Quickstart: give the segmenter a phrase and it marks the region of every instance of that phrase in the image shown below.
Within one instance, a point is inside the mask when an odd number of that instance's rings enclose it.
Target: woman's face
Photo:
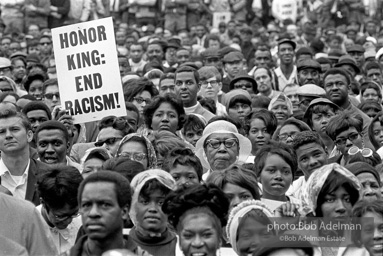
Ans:
[[[288,106],[287,106],[286,102],[280,101],[276,101],[272,107],[271,110],[275,115],[278,121],[278,124],[282,124],[285,120],[289,118]]]
[[[28,93],[33,96],[38,100],[42,100],[43,86],[43,81],[41,80],[34,80],[30,85]]]
[[[336,114],[331,110],[330,109],[325,112],[327,113],[313,113],[311,119],[312,123],[312,127],[313,131],[315,131],[319,133],[324,134],[326,133],[326,130],[329,120]]]
[[[373,201],[381,198],[381,193],[380,189],[379,182],[375,177],[373,174],[367,172],[363,172],[357,175],[357,177],[362,185],[362,199],[366,201]]]
[[[167,215],[163,213],[162,208],[163,203],[166,195],[159,189],[155,189],[157,190],[152,191],[149,197],[144,196],[141,194],[139,195],[138,200],[135,206],[136,212],[137,225],[145,231],[149,232],[158,233],[163,233],[166,229],[168,218],[167,220]]]
[[[269,231],[266,224],[259,221],[252,217],[248,217],[243,220],[243,223],[240,223],[241,228],[238,228],[237,233],[237,248],[239,252],[240,256],[244,256],[251,255],[258,247],[269,239],[275,235],[271,232],[273,231]]]
[[[232,209],[239,204],[244,201],[254,199],[250,191],[244,188],[237,185],[231,183],[227,183],[223,188],[223,191],[230,201],[230,210]]]
[[[197,173],[194,167],[189,165],[185,165],[177,164],[174,168],[169,170],[169,172],[176,182],[178,188],[184,187],[188,187],[191,185],[195,184],[199,184],[198,174]]]
[[[179,118],[178,114],[174,107],[169,103],[165,102],[160,105],[155,111],[152,118],[152,128],[154,131],[165,130],[175,133],[177,131]]]
[[[290,165],[280,156],[276,154],[271,154],[266,157],[265,164],[260,174],[260,181],[263,187],[263,197],[267,199],[276,200],[285,200],[285,194],[292,182],[293,178],[292,171]]]
[[[143,91],[143,92],[136,95],[133,99],[132,103],[138,108],[140,115],[140,117],[143,117],[143,111],[144,107],[150,103],[151,101],[152,95],[147,91]]]
[[[381,121],[377,121],[373,123],[373,134],[375,141],[379,143],[380,146],[383,146],[383,128],[380,122]]]
[[[180,243],[180,247],[185,256],[201,255],[208,256],[216,256],[216,252],[219,247],[221,243],[219,233],[214,225],[214,221],[211,216],[205,213],[189,213],[183,220],[181,224],[181,230],[179,231]]]
[[[367,101],[378,102],[379,104],[379,98],[378,94],[376,90],[372,88],[367,88],[369,89],[366,89],[362,95],[361,100],[362,103]]]
[[[340,152],[344,155],[348,155],[348,151],[352,146],[356,146],[361,149],[362,147],[363,149],[363,140],[361,136],[358,132],[355,127],[352,127],[347,130],[342,132],[336,136],[335,143]]]
[[[249,134],[248,135],[248,139],[251,141],[253,150],[254,152],[259,148],[266,144],[271,138],[271,134],[267,131],[267,128],[264,121],[260,119],[253,119],[250,124]]]
[[[340,187],[336,190],[332,192],[325,195],[324,199],[324,203],[320,206],[323,216],[316,216],[319,217],[339,219],[343,219],[351,216],[352,207],[350,195],[345,189],[342,185],[341,187]]]
[[[88,159],[84,164],[83,173],[82,171],[82,176],[84,179],[89,176],[89,175],[93,173],[101,170],[103,165],[104,161],[98,158],[90,158],[92,159]]]
[[[297,126],[292,124],[288,124],[288,125],[283,126],[280,130],[279,136],[278,137],[280,142],[282,142],[289,145],[292,145],[294,139],[297,133],[301,132],[301,131]]]
[[[369,221],[363,227],[361,236],[362,242],[370,253],[371,256],[379,256],[383,255],[383,218],[382,213],[370,212],[366,212],[362,217]],[[373,222],[369,220],[373,218]]]
[[[139,162],[143,165],[146,170],[148,167],[148,153],[145,145],[140,142],[134,141],[128,141],[122,145],[119,151],[119,154],[125,156],[129,157],[131,160]]]

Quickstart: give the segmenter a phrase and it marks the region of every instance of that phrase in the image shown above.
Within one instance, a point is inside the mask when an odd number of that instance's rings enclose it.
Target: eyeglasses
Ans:
[[[218,85],[218,81],[217,80],[213,80],[211,81],[205,81],[201,82],[201,86],[203,87],[207,87],[210,83],[210,86],[214,86],[213,87]]]
[[[143,153],[131,152],[122,152],[117,156],[126,157],[127,157],[132,160],[140,162],[141,161],[142,161],[147,158],[147,154]]]
[[[339,138],[335,140],[335,144],[339,145],[343,145],[346,144],[347,139],[350,139],[348,140],[353,141],[357,139],[359,135],[358,133],[351,133],[353,134],[349,134],[346,138]]]
[[[103,145],[103,144],[112,145],[118,140],[120,140],[123,138],[121,137],[114,137],[110,138],[107,139],[103,140],[102,140],[95,142],[95,146],[99,147]]]
[[[371,157],[373,155],[373,151],[369,148],[366,148],[360,149],[356,146],[352,146],[348,151],[348,154],[351,155],[355,155],[360,152],[362,155],[362,156],[366,158],[367,157]]]
[[[51,42],[40,42],[42,43],[38,43],[43,46],[46,45],[51,45]]]
[[[234,138],[228,138],[230,139],[221,140],[215,139],[211,139],[206,142],[206,145],[215,149],[219,148],[222,143],[224,144],[225,148],[230,148],[238,144],[239,143],[238,139]]]
[[[278,135],[278,138],[281,140],[286,140],[290,137],[292,139],[294,139],[296,137],[296,133],[291,133],[293,134],[282,134]]]
[[[44,97],[50,100],[52,100],[55,95],[56,98],[60,98],[60,94],[58,93],[48,93],[44,94]]]
[[[48,211],[50,211],[54,218],[59,221],[64,221],[71,218],[72,219],[77,217],[80,216],[80,212],[78,211],[77,211],[74,213],[70,215],[60,215],[62,216],[54,214],[52,210],[47,207],[47,205],[45,205],[45,208],[48,213],[50,212]]]
[[[151,99],[145,99],[141,97],[134,97],[133,100],[135,100],[138,104],[142,104],[144,101],[146,104],[150,104],[151,103]]]

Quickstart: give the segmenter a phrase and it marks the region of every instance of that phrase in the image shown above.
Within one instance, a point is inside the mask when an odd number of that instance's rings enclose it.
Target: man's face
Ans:
[[[359,52],[348,52],[349,55],[355,60],[358,67],[361,68],[363,67],[365,61],[364,54],[365,53]]]
[[[236,24],[233,22],[229,22],[227,26],[227,29],[229,33],[234,33],[236,29]]]
[[[40,39],[39,44],[39,48],[40,52],[46,55],[48,55],[52,53],[52,43],[50,39],[46,37],[44,37]]]
[[[201,88],[199,94],[200,95],[206,98],[210,98],[214,100],[217,99],[218,94],[222,87],[222,83],[218,81],[217,80],[215,76],[213,76],[208,79],[204,80],[201,80]]]
[[[124,45],[126,38],[125,33],[123,31],[120,31],[116,32],[116,44],[118,45],[122,45],[120,46]]]
[[[16,52],[21,50],[21,46],[19,42],[12,42],[9,47],[10,53],[11,54],[15,53]]]
[[[328,75],[325,80],[324,83],[324,88],[326,92],[327,98],[329,99],[336,104],[340,106],[342,106],[348,99],[348,90],[350,89],[350,85],[347,84],[347,79],[341,74],[336,74],[332,75]]]
[[[148,60],[151,61],[155,59],[162,61],[164,54],[163,50],[161,46],[157,44],[150,44],[147,49],[147,52]]]
[[[283,43],[279,45],[278,54],[282,64],[288,65],[293,63],[294,51],[293,47],[291,44],[287,43]]]
[[[256,65],[259,69],[259,67],[264,67],[268,68],[271,64],[272,60],[271,55],[269,51],[265,51],[257,50],[255,54],[255,59]]]
[[[122,232],[124,220],[128,218],[129,205],[122,207],[119,206],[114,183],[101,181],[99,182],[93,182],[85,184],[81,197],[80,208],[83,226],[89,239],[105,243],[107,239],[112,240],[118,234]]]
[[[27,50],[29,54],[36,53],[38,55],[40,54],[40,50],[38,46],[32,45],[33,46],[28,46]]]
[[[160,95],[163,96],[168,93],[175,93],[175,86],[174,79],[170,78],[166,78],[168,79],[165,79],[160,82],[159,89]]]
[[[200,38],[202,38],[205,34],[206,32],[204,26],[197,26],[196,29],[196,35]]]
[[[131,71],[131,67],[129,62],[127,58],[125,57],[119,57],[118,59],[120,72],[120,76],[122,77],[126,75],[127,73]]]
[[[24,149],[29,147],[29,142],[32,140],[33,134],[31,130],[27,131],[25,127],[24,127],[22,123],[22,119],[18,117],[12,117],[8,118],[1,119],[0,126],[0,152],[7,154],[17,153]]]
[[[29,120],[31,124],[33,133],[35,133],[36,129],[44,122],[45,122],[49,120],[49,118],[47,114],[44,110],[40,109],[38,109],[34,110],[28,111],[26,115]]]
[[[9,54],[9,48],[11,43],[11,39],[9,38],[5,38],[1,40],[1,48],[0,46],[1,51],[3,51],[6,55]]]
[[[372,80],[376,82],[381,85],[383,84],[382,70],[381,72],[381,70],[376,68],[372,68],[372,69],[367,70],[367,77]]]
[[[225,169],[235,162],[239,154],[239,146],[237,142],[233,142],[237,139],[235,135],[228,133],[214,133],[209,136],[206,140],[204,150],[210,166],[213,171],[217,170],[221,170]],[[225,143],[228,145],[225,147]],[[216,146],[218,142],[218,147]],[[226,147],[229,145],[231,147]],[[227,142],[223,143],[225,141]]]
[[[127,121],[130,126],[131,124],[131,126],[134,130],[135,132],[137,129],[138,122],[139,120],[138,113],[132,110],[126,110],[127,113],[126,118]]]
[[[12,73],[14,77],[16,80],[20,80],[25,76],[26,72],[26,68],[24,62],[20,60],[15,60],[13,64],[13,69]]]
[[[38,38],[40,35],[40,30],[38,26],[36,25],[30,25],[28,28],[28,34],[33,36],[34,38]]]
[[[234,89],[241,89],[245,90],[249,92],[249,94],[255,94],[254,90],[253,89],[253,85],[249,80],[243,79],[245,80],[240,80],[234,83]]]
[[[194,106],[197,102],[197,94],[200,88],[200,86],[196,81],[193,72],[184,72],[176,74],[175,83],[175,91],[177,95],[182,101],[184,105],[184,107],[189,107]]]
[[[300,146],[297,150],[296,149],[298,164],[300,169],[301,169],[307,179],[310,176],[313,171],[327,164],[327,154],[322,146],[314,142]]]
[[[165,54],[165,58],[169,65],[174,65],[177,61],[176,53],[176,49],[172,47],[167,49]]]
[[[374,23],[370,22],[368,23],[367,23],[366,27],[366,31],[371,35],[375,34],[376,32],[376,25]]]
[[[295,112],[299,110],[299,98],[297,94],[297,91],[299,87],[300,86],[297,85],[293,86],[285,87],[284,91],[283,91],[285,94],[290,100],[293,106],[293,111]]]
[[[135,40],[133,37],[129,37],[127,38],[126,38],[125,42],[125,46],[127,49],[131,49],[129,48],[134,44]]]
[[[61,105],[60,95],[59,93],[59,89],[57,85],[53,85],[46,87],[44,97],[44,103],[50,108],[51,112],[55,106]]]
[[[225,70],[231,77],[235,77],[242,69],[243,71],[243,62],[240,60],[235,60],[237,61],[230,62],[226,62],[224,68],[225,66]]]
[[[262,68],[257,70],[256,70],[254,74],[254,78],[257,83],[257,87],[259,92],[262,93],[268,93],[272,89],[271,78],[268,73],[266,69]]]
[[[58,129],[52,129],[48,130],[42,130],[37,134],[36,139],[36,146],[37,152],[41,161],[47,164],[51,164],[66,163],[66,154],[69,147],[69,143],[66,139],[62,130]]]
[[[190,61],[190,52],[188,50],[182,49],[180,51],[179,49],[176,53],[177,62],[180,64]]]
[[[132,45],[130,48],[130,57],[132,58],[133,62],[137,63],[141,61],[143,54],[144,53],[142,45]]]
[[[298,80],[300,85],[302,86],[306,84],[314,84],[319,86],[320,84],[320,80],[319,71],[315,69],[311,68],[305,68],[307,69],[300,70],[298,74]]]

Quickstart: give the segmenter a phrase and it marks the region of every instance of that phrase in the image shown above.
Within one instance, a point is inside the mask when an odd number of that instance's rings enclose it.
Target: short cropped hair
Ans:
[[[358,114],[354,116],[352,112],[348,111],[344,111],[331,119],[330,120],[326,129],[326,132],[329,137],[334,141],[335,141],[337,135],[338,135],[344,131],[348,130],[350,128],[355,127],[358,133],[361,133],[363,129],[363,121],[362,117]]]
[[[120,208],[127,206],[131,206],[132,197],[130,185],[129,181],[125,177],[120,174],[116,172],[103,170],[98,172],[93,173],[86,178],[80,185],[78,192],[78,201],[81,206],[82,194],[85,186],[90,183],[96,183],[103,182],[110,183],[114,184],[114,190],[116,194],[117,200]]]
[[[350,85],[351,81],[351,78],[349,73],[343,68],[331,68],[324,74],[323,79],[323,83],[325,83],[326,77],[330,75],[341,75],[345,77],[347,82],[347,85]]]
[[[48,207],[54,209],[59,209],[63,208],[67,203],[71,208],[75,208],[78,205],[77,196],[79,186],[83,179],[81,174],[75,167],[62,164],[58,165],[49,166],[47,170],[38,176],[37,185],[37,190],[40,196]]]
[[[177,74],[182,73],[193,73],[193,75],[197,84],[199,84],[200,80],[199,74],[197,70],[189,66],[182,66],[178,68],[175,73],[175,78],[176,80]]]
[[[202,181],[203,168],[201,163],[198,157],[194,154],[192,150],[188,148],[176,148],[171,151],[170,152],[165,159],[163,165],[163,169],[168,172],[173,169],[176,168],[177,165],[181,165],[193,167],[197,174],[198,180],[198,181]]]
[[[50,120],[45,122],[44,122],[41,124],[39,126],[36,130],[35,135],[34,133],[35,139],[36,143],[37,142],[38,134],[43,130],[61,130],[67,143],[69,140],[69,134],[67,129],[65,126],[65,125],[58,121],[54,120]]]
[[[41,101],[32,101],[28,103],[27,103],[23,109],[22,111],[26,116],[28,112],[35,110],[41,110],[45,111],[49,120],[53,119],[52,118],[51,112],[47,105]]]
[[[15,118],[20,118],[22,122],[22,124],[26,130],[27,131],[32,130],[31,125],[31,124],[28,119],[23,113],[15,111],[16,110],[9,109],[7,109],[3,111],[0,111],[0,120],[3,119],[17,117]]]
[[[45,94],[46,90],[47,87],[56,85],[57,86],[58,86],[58,82],[57,78],[54,78],[46,80],[43,84],[43,94]]]
[[[318,133],[311,131],[304,131],[296,134],[293,140],[292,146],[294,151],[296,152],[300,147],[311,143],[315,143],[319,145],[324,149],[325,149],[325,146]]]
[[[214,77],[216,78],[217,82],[221,82],[222,81],[222,77],[217,68],[213,66],[202,66],[198,71],[198,75],[199,73],[200,80],[206,80],[211,78]]]

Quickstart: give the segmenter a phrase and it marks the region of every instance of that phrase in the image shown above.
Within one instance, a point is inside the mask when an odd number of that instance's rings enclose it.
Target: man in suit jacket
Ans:
[[[39,196],[35,189],[36,177],[38,173],[44,171],[46,165],[39,161],[31,158],[29,146],[30,141],[32,140],[33,134],[30,123],[24,115],[11,109],[6,109],[0,112],[0,149],[1,153],[0,166],[1,185],[8,189],[12,193],[14,197],[21,199],[25,199],[30,201],[37,205],[39,204]]]

